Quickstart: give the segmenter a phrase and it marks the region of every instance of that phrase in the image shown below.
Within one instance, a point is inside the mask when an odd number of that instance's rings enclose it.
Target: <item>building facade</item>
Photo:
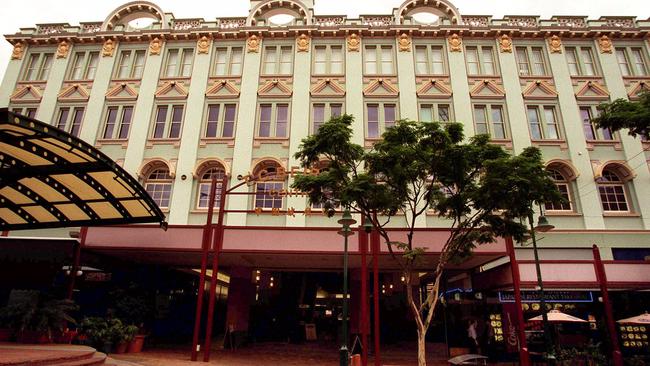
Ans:
[[[300,174],[294,155],[303,139],[331,117],[346,113],[354,116],[354,141],[370,149],[385,129],[402,119],[463,122],[467,135],[489,133],[495,143],[516,154],[529,146],[538,146],[567,203],[543,208],[555,227],[540,243],[543,279],[548,287],[566,291],[595,291],[598,287],[591,246],[597,245],[605,262],[610,289],[630,293],[650,286],[650,142],[595,127],[589,120],[598,114],[597,104],[620,98],[634,99],[650,88],[650,20],[604,16],[594,21],[578,16],[557,16],[547,20],[534,16],[506,16],[502,19],[462,14],[448,1],[407,0],[386,15],[362,15],[358,19],[314,14],[312,0],[252,0],[248,17],[205,19],[178,19],[151,3],[139,0],[116,8],[103,22],[83,22],[76,26],[65,24],[41,24],[4,37],[15,47],[0,89],[0,106],[52,124],[94,145],[136,177],[166,213],[170,227],[166,233],[152,227],[87,228],[83,244],[86,250],[145,262],[192,268],[200,264],[201,234],[206,219],[211,178],[242,175],[284,171],[277,179],[250,184],[242,188],[256,194],[227,197],[222,263],[229,279],[228,322],[241,331],[249,331],[247,308],[253,299],[236,288],[273,287],[272,271],[331,271],[341,267],[341,240],[336,234],[336,220],[328,218],[302,194],[288,190],[294,174]],[[512,281],[505,241],[479,248],[473,260],[456,268],[448,288],[512,291]],[[429,260],[433,262],[447,223],[431,213],[417,223]],[[515,245],[523,289],[534,289],[536,280],[530,247]],[[399,276],[383,248],[380,265],[385,283],[399,287]],[[67,237],[68,229],[37,232],[8,232],[4,241],[24,237]],[[359,245],[352,244],[352,267],[359,268]],[[397,231],[402,223],[395,219],[392,224]]]

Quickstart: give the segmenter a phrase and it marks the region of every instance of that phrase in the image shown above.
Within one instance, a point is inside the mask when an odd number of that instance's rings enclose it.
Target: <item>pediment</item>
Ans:
[[[482,80],[484,81],[479,81],[471,88],[470,93],[471,97],[476,98],[501,98],[505,97],[505,91],[498,85],[492,80]]]
[[[447,84],[440,80],[431,79],[423,82],[419,87],[416,93],[419,98],[450,98],[452,95],[452,91]]]
[[[343,87],[340,86],[336,80],[324,79],[325,80],[320,80],[311,88],[310,95],[313,97],[341,97],[345,95],[345,91]]]
[[[577,100],[609,100],[609,93],[606,88],[595,81],[588,81],[583,84],[578,90],[575,94]]]
[[[541,80],[539,80],[532,82],[526,86],[522,93],[524,99],[557,99],[558,95],[557,91],[549,84],[545,81]]]
[[[90,92],[89,94],[88,90],[82,85],[78,84],[74,84],[65,88],[59,93],[58,98],[59,101],[73,102],[84,101],[88,101]]]
[[[186,99],[188,95],[188,91],[182,83],[174,81],[165,82],[161,87],[159,87],[155,94],[156,99]]]
[[[106,99],[113,100],[136,100],[138,96],[138,91],[126,83],[115,85],[115,86],[108,91],[105,95]]]
[[[239,90],[235,84],[228,80],[217,80],[206,92],[206,98],[237,98],[240,94]]]
[[[11,95],[10,100],[13,103],[40,103],[42,96],[40,90],[36,87],[32,85],[24,85],[19,88]]]
[[[376,79],[370,82],[366,88],[363,91],[364,96],[369,97],[397,97],[399,94],[399,90],[395,87],[392,84],[389,80],[384,79]]]
[[[635,100],[639,99],[639,95],[644,92],[650,92],[650,84],[644,81],[641,81],[634,84],[627,94],[628,94],[629,99],[634,100]]]
[[[266,97],[289,97],[292,95],[292,91],[291,87],[284,82],[280,80],[269,80],[262,86],[258,90],[258,96],[263,98]]]

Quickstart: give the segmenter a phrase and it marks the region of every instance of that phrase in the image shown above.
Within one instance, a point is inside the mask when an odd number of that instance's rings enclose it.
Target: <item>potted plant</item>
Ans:
[[[80,327],[82,334],[86,336],[90,344],[96,348],[101,350],[105,353],[110,353],[114,335],[114,330],[109,330],[109,324],[104,318],[94,317],[83,318],[83,320]]]
[[[138,327],[134,325],[126,325],[128,326],[123,326],[120,330],[119,334],[115,342],[116,342],[115,353],[123,353],[127,352],[129,344],[135,337],[138,331]]]
[[[50,343],[54,332],[63,332],[63,329],[70,323],[76,323],[70,314],[79,308],[70,300],[62,300],[50,299],[44,296],[36,296],[33,301],[20,301],[8,306],[7,312],[11,326],[18,336],[18,341],[24,343]]]
[[[128,352],[131,353],[137,353],[142,352],[143,347],[144,343],[144,340],[146,336],[142,334],[138,334],[134,336],[134,337],[129,343],[128,348]]]

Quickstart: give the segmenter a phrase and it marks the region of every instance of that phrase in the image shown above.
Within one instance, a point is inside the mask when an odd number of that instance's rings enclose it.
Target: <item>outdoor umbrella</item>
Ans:
[[[636,316],[619,320],[616,322],[621,323],[629,324],[646,325],[650,325],[650,314],[646,313]]]
[[[549,323],[586,323],[587,321],[562,312],[558,310],[552,310],[547,313]],[[542,315],[539,315],[528,320],[530,321],[542,321]]]

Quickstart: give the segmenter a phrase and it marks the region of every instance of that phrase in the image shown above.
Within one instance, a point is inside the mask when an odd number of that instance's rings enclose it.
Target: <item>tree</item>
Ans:
[[[321,203],[331,217],[338,203],[360,214],[374,226],[387,246],[393,259],[398,263],[405,279],[408,307],[417,324],[418,346],[418,362],[420,366],[426,365],[425,352],[425,338],[439,300],[439,293],[444,272],[448,264],[468,258],[476,245],[493,242],[498,237],[511,236],[520,241],[527,229],[520,219],[528,216],[534,202],[560,201],[561,197],[542,164],[540,150],[530,147],[517,156],[512,156],[499,146],[490,144],[488,135],[474,136],[465,143],[461,124],[453,123],[444,125],[434,122],[425,123],[403,120],[387,130],[373,148],[368,150],[351,142],[353,117],[348,114],[332,119],[320,127],[317,133],[304,139],[295,156],[304,167],[313,167],[324,159],[330,164],[318,174],[300,175],[296,177],[292,187],[309,193],[310,203]],[[432,209],[449,222],[449,235],[441,250],[440,259],[432,270],[433,285],[425,300],[421,303],[413,297],[412,289],[417,277],[416,270],[425,249],[415,246],[414,235],[417,218]],[[406,243],[393,240],[387,226],[393,218],[405,219],[407,231]]]
[[[611,103],[603,103],[598,107],[601,112],[599,116],[593,119],[597,126],[601,128],[608,128],[615,131],[625,128],[629,129],[629,135],[633,136],[640,135],[650,141],[650,92],[647,91],[639,95],[640,99],[637,101],[630,101],[626,99],[618,99]]]

